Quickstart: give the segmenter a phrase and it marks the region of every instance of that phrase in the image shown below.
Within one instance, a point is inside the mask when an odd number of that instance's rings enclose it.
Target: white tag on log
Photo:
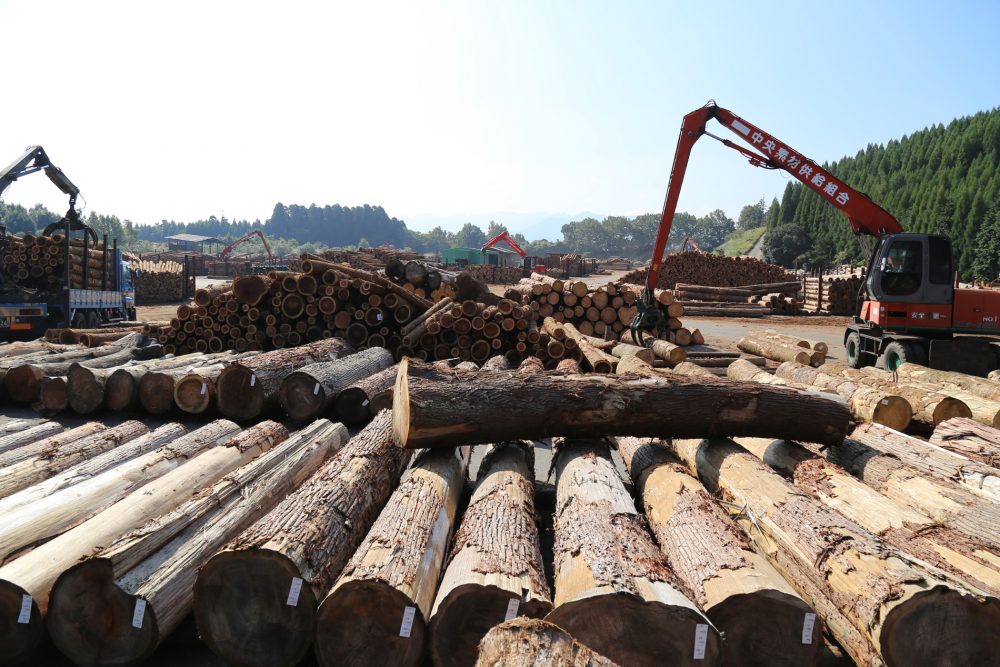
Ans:
[[[808,645],[812,645],[812,636],[814,629],[816,618],[816,613],[805,613],[802,631],[802,644]]]
[[[697,624],[696,628],[693,659],[698,660],[704,659],[708,634],[708,624]]]
[[[362,402],[361,406],[365,407],[369,404],[369,400],[367,399],[366,399]]]
[[[132,626],[135,628],[142,628],[143,624],[145,611],[147,602],[143,599],[136,599],[132,620]]]
[[[320,388],[320,383],[316,383],[314,387],[314,391],[313,392],[314,396],[319,394],[318,393]]]
[[[376,313],[376,317],[377,321],[382,321],[383,318],[381,313]]]
[[[32,596],[26,594],[22,594],[22,602],[19,615],[17,621],[18,624],[28,624],[30,620],[32,607]]]
[[[255,386],[256,378],[255,374],[253,375],[251,375],[251,379],[250,384],[251,387]]]
[[[200,395],[203,396],[206,394],[207,388],[207,384],[205,383],[201,383]]]
[[[409,638],[411,635],[413,625],[415,617],[416,607],[411,606],[407,606],[404,611],[399,634],[400,637]]]
[[[881,405],[888,405],[889,403],[888,399],[882,399],[880,402]]]
[[[293,577],[291,583],[290,588],[286,602],[287,606],[297,606],[303,582],[303,579],[298,577]]]
[[[504,621],[509,621],[515,618],[518,614],[519,607],[520,603],[520,599],[517,598],[509,599],[506,611]]]

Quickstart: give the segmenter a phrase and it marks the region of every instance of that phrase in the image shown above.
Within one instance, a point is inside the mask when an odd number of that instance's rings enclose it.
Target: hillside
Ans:
[[[971,278],[976,257],[977,238],[987,224],[997,217],[992,211],[1000,206],[1000,112],[1000,108],[951,121],[947,126],[939,124],[882,145],[870,145],[853,156],[823,166],[856,189],[864,192],[895,216],[908,231],[950,234],[954,246],[956,266],[963,278]],[[806,254],[808,260],[830,263],[861,259],[861,252],[846,220],[838,211],[800,183],[789,183],[778,205],[772,205],[766,222],[769,231],[780,225],[793,224],[805,231],[811,244]],[[982,271],[990,271],[990,263],[982,256],[988,249],[979,250]]]

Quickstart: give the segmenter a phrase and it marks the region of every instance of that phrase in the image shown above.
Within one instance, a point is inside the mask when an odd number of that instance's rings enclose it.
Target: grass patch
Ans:
[[[747,254],[765,232],[767,227],[760,227],[747,230],[738,230],[729,235],[724,243],[715,250],[720,251],[726,256],[734,257]]]

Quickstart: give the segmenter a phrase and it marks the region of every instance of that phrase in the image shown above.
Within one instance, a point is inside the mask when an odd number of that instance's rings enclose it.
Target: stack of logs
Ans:
[[[737,346],[739,350],[777,362],[793,361],[805,365],[818,366],[824,363],[828,349],[827,344],[821,341],[814,341],[795,337],[779,333],[773,330],[766,330],[762,332],[757,331],[749,333],[738,341]]]
[[[446,297],[454,297],[455,293],[454,285],[457,275],[439,268],[429,266],[424,262],[413,259],[405,261],[397,257],[388,257],[384,269],[385,275],[408,291],[412,292],[418,296],[436,302]]]
[[[22,286],[48,290],[63,284],[65,280],[66,246],[65,236],[56,234],[50,237],[25,234],[20,237],[9,237],[4,258],[4,271],[12,281]],[[104,259],[104,247],[99,244],[91,244],[88,248],[88,266],[87,285],[83,284],[84,249],[82,239],[72,239],[70,245],[70,272],[71,288],[102,289],[102,267]],[[112,286],[114,267],[109,254],[107,285]]]
[[[184,282],[184,268],[182,264],[174,261],[159,261],[140,260],[130,263],[136,273],[134,283],[136,303],[141,305],[161,302],[178,301],[195,292],[195,279],[193,275],[189,276],[186,288]]]
[[[834,276],[823,275],[816,277],[806,277],[803,282],[804,299],[804,309],[810,312],[837,315],[850,315],[855,313],[857,301],[857,296],[863,281],[862,277],[854,275],[850,276]]]
[[[524,276],[524,270],[519,267],[470,264],[462,269],[472,274],[477,279],[490,284],[510,285],[518,282]]]
[[[400,262],[404,263],[414,260],[422,260],[422,255],[411,251],[399,250],[388,248],[360,248],[356,251],[343,249],[323,251],[317,254],[317,258],[331,262],[342,263],[354,268],[375,272],[380,270],[392,262]]]
[[[747,285],[793,281],[794,277],[783,268],[755,258],[745,257],[728,257],[697,251],[689,251],[669,255],[664,259],[657,287],[664,289],[673,289],[678,282],[720,287],[736,287]],[[646,284],[647,269],[641,269],[626,274],[621,280],[631,283]]]
[[[770,283],[735,287],[718,287],[678,283],[674,290],[675,298],[684,302],[687,312],[691,315],[716,316],[738,316],[751,317],[762,316],[769,313],[798,313],[800,301],[797,297],[801,288],[799,282],[791,282]]]

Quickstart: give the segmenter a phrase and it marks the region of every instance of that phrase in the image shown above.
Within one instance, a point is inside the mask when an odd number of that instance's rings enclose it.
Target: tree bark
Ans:
[[[545,318],[544,325],[547,329],[561,328],[566,338],[575,342],[584,358],[595,373],[613,373],[619,359],[599,349],[590,343],[572,324],[567,322],[560,325],[551,318]]]
[[[0,502],[11,507],[4,513],[4,527],[0,534],[0,559],[9,560],[24,548],[60,534],[93,516],[141,486],[174,469],[186,459],[199,453],[222,438],[228,439],[239,430],[234,423],[222,421],[214,423],[178,439],[169,439],[177,432],[175,427],[163,427],[141,437],[125,446],[133,450],[146,447],[149,440],[158,445],[155,450],[127,461],[116,467],[73,484],[68,484],[56,492],[30,502],[22,502],[23,497],[12,496]]]
[[[822,622],[816,619],[815,613],[764,558],[753,550],[751,543],[695,478],[691,477],[672,453],[657,439],[617,438],[618,449],[632,479],[652,530],[672,570],[725,639],[725,665],[768,665],[789,667],[816,664],[822,651]],[[815,622],[811,632],[804,634],[804,623],[811,619]],[[768,632],[760,633],[760,619],[768,619]]]
[[[662,378],[667,374],[659,370],[654,368],[637,354],[621,357],[616,367],[616,374],[626,376],[630,375],[656,379]]]
[[[986,628],[996,626],[1000,607],[938,577],[938,571],[919,564],[841,514],[806,496],[732,441],[673,440],[673,446],[690,471],[695,472],[711,493],[720,493],[744,530],[787,580],[820,615],[845,651],[860,665],[878,664],[881,658],[887,665],[948,664],[974,665],[1000,650],[1000,636]]]
[[[988,426],[995,427],[1000,426],[1000,401],[987,399],[952,385],[945,385],[923,382],[909,378],[901,380],[905,386],[919,389],[928,392],[939,392],[963,403],[967,406],[973,419]],[[895,377],[890,373],[874,368],[868,368],[861,369],[862,373],[878,382],[885,383],[896,383]]]
[[[247,420],[256,418],[277,405],[279,388],[282,382],[290,373],[303,366],[321,361],[331,361],[354,352],[343,340],[330,338],[294,348],[282,349],[260,354],[249,359],[243,359],[226,367],[220,375],[216,383],[216,403],[220,413],[229,418]]]
[[[392,392],[399,366],[395,364],[366,378],[362,378],[340,392],[334,402],[334,408],[337,418],[351,426],[356,426],[364,424],[370,421],[381,411],[392,407]]]
[[[139,405],[139,384],[144,375],[151,372],[164,372],[181,368],[195,368],[239,357],[236,355],[225,354],[221,355],[212,354],[192,353],[171,358],[142,363],[115,370],[104,383],[105,404],[109,409],[120,411],[134,408]]]
[[[865,424],[860,426],[852,432],[851,439],[856,440],[869,447],[898,458],[903,462],[927,475],[940,480],[954,480],[966,488],[995,502],[1000,502],[1000,471],[990,466],[979,463],[926,442],[879,425]]]
[[[773,340],[781,342],[787,346],[796,346],[805,348],[807,350],[813,350],[827,354],[829,349],[827,344],[821,341],[806,339],[781,333],[775,330],[767,329],[761,334],[753,334]]]
[[[329,411],[339,393],[359,380],[369,377],[393,365],[394,361],[392,352],[380,347],[373,347],[334,361],[324,361],[304,366],[287,375],[280,385],[279,398],[282,409],[292,420],[306,420],[315,418]]]
[[[720,634],[681,590],[681,585],[647,531],[610,458],[606,441],[599,440],[569,440],[559,445],[555,462],[557,477],[554,550],[555,608],[545,619],[569,631],[581,643],[622,665],[709,665],[719,663],[722,646]],[[696,639],[699,633],[706,633],[704,642],[699,648]],[[703,651],[703,659],[693,657]]]
[[[737,438],[736,442],[759,459],[788,477],[800,489],[900,550],[936,567],[967,586],[995,598],[1000,594],[1000,570],[995,569],[1000,560],[1000,549],[941,525],[927,515],[899,504],[879,493],[828,461],[789,441],[754,438]]]
[[[687,354],[683,347],[678,346],[664,340],[654,339],[650,342],[649,347],[656,356],[666,361],[672,366],[674,366],[687,360]]]
[[[942,422],[935,429],[930,439],[931,443],[949,451],[994,468],[1000,468],[1000,430],[980,424],[973,420],[969,419],[956,418]]]
[[[619,359],[623,359],[629,356],[636,356],[642,361],[647,364],[652,364],[655,355],[651,349],[622,342],[616,344],[610,350],[611,354]]]
[[[307,483],[226,546],[202,567],[195,585],[195,613],[201,638],[218,655],[233,664],[267,667],[296,664],[305,655],[313,641],[318,600],[330,587],[385,505],[409,461],[412,453],[395,447],[391,439],[391,415],[388,411],[381,413],[328,462]],[[302,586],[294,604],[288,603],[291,585]]]
[[[198,568],[227,541],[261,517],[309,478],[312,473],[347,440],[348,434],[342,425],[319,420],[250,462],[169,513],[155,519],[61,574],[53,587],[47,624],[56,647],[79,663],[94,665],[134,664],[146,659],[192,609],[194,584]],[[135,607],[141,599],[146,606],[136,628]]]
[[[732,380],[784,386],[801,391],[809,392],[826,399],[848,405],[847,401],[837,393],[807,384],[803,384],[781,378],[757,366],[751,362],[743,359],[735,359],[727,368],[727,377]],[[909,405],[904,403],[894,405],[898,409],[902,408],[902,415],[906,417],[905,424],[909,423]]]
[[[479,655],[474,667],[618,667],[615,663],[578,642],[567,632],[558,626],[541,620],[525,618],[516,618],[492,628],[483,639],[479,647]]]
[[[672,373],[689,377],[706,378],[711,381],[715,381],[719,379],[715,374],[699,364],[691,362],[683,362],[670,369]]]
[[[771,360],[780,362],[793,361],[806,365],[819,365],[823,359],[815,360],[810,352],[796,346],[785,345],[766,339],[755,339],[745,335],[737,344],[738,349],[748,353],[758,355]]]
[[[29,428],[5,435],[0,438],[0,455],[63,432],[63,426],[56,422],[46,421],[47,422],[37,423]]]
[[[961,389],[967,392],[989,400],[1000,401],[1000,385],[990,380],[962,373],[933,369],[910,363],[904,363],[895,371],[899,376],[908,380],[923,382]]]
[[[419,665],[423,661],[426,645],[426,621],[430,615],[449,538],[465,483],[471,448],[463,447],[449,450],[430,450],[419,454],[365,538],[318,609],[316,617],[316,655],[321,665],[368,664]],[[372,636],[381,638],[377,643],[370,640]],[[409,618],[409,632],[403,629]]]
[[[121,536],[174,509],[196,493],[287,438],[287,429],[274,422],[263,422],[232,438],[225,446],[214,448],[188,465],[183,465],[146,485],[114,505],[12,562],[0,568],[0,611],[16,619],[25,595],[31,596],[31,615],[40,619],[47,611],[50,590],[57,577],[81,559],[110,544]],[[31,637],[29,632],[21,631],[15,636],[2,636],[0,640],[14,655],[22,655],[34,648],[40,634]]]
[[[517,615],[542,618],[551,610],[551,594],[545,578],[534,508],[534,459],[532,443],[515,442],[493,446],[480,464],[477,485],[452,544],[448,564],[439,588],[429,620],[430,652],[434,664],[439,666],[470,667],[475,665],[479,643],[490,628]]]
[[[415,365],[404,358],[395,384],[393,409],[395,441],[402,447],[449,446],[519,439],[535,439],[552,436],[636,435],[640,436],[749,435],[768,437],[793,437],[823,442],[837,442],[845,436],[850,414],[846,407],[824,399],[783,388],[744,383],[722,383],[672,375],[657,379],[599,375],[523,374],[481,371],[467,374],[455,369],[446,374],[432,368]],[[495,415],[517,415],[516,419],[497,419]]]

